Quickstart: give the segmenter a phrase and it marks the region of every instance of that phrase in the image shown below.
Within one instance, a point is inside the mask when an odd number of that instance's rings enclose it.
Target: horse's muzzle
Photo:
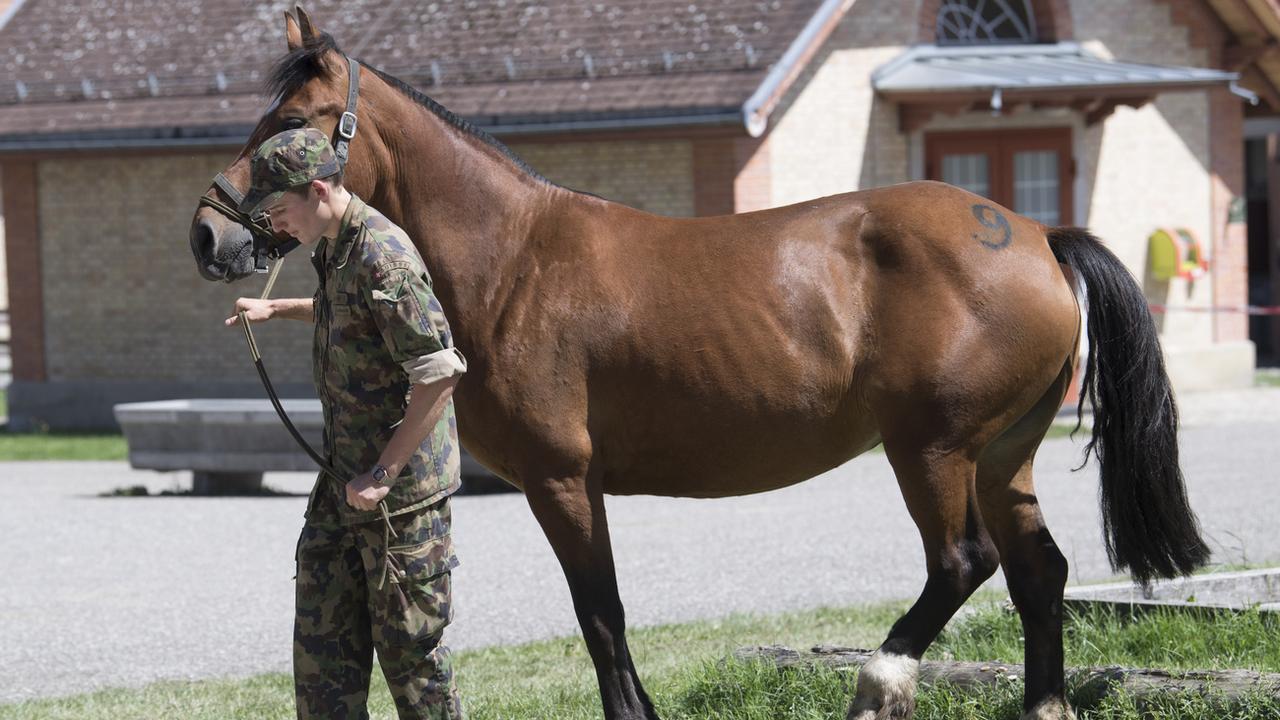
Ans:
[[[191,248],[200,276],[207,280],[229,282],[240,279],[254,273],[252,237],[246,229],[235,225],[225,225],[221,227],[210,218],[200,218],[192,224],[189,239]]]

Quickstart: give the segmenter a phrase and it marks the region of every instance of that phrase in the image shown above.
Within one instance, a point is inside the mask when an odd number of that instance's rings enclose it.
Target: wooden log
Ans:
[[[1211,691],[1231,700],[1257,690],[1280,697],[1280,674],[1237,670],[1205,671],[1179,671],[1106,666],[1089,668],[1066,668],[1067,683],[1099,697],[1119,690],[1136,697],[1187,691],[1202,693]],[[862,666],[871,658],[872,650],[819,646],[804,652],[781,646],[754,646],[739,649],[733,653],[737,660],[766,662],[781,669],[820,666],[849,672]],[[919,670],[920,681],[925,684],[947,683],[963,688],[969,688],[1024,681],[1023,665],[993,662],[923,661]]]

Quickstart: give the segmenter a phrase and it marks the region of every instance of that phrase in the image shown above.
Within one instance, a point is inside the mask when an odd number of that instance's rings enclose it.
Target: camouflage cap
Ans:
[[[324,133],[314,127],[283,131],[264,141],[253,154],[250,161],[251,171],[250,188],[239,208],[241,212],[253,215],[275,202],[288,190],[316,179],[327,177],[338,172],[340,167],[335,153]]]

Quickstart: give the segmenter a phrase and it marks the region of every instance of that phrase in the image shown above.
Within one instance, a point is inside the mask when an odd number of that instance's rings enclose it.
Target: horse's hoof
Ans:
[[[1039,703],[1036,707],[1022,715],[1020,720],[1076,720],[1076,717],[1069,704],[1063,698],[1049,698]]]
[[[857,693],[849,709],[846,720],[905,720],[912,717],[915,706],[915,694],[919,663],[914,658],[877,651],[858,674]]]

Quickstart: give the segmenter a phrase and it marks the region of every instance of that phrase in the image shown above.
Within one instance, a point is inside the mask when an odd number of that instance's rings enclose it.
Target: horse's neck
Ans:
[[[379,192],[387,206],[415,242],[433,278],[434,290],[449,315],[456,319],[454,333],[464,350],[490,333],[490,327],[500,315],[502,298],[492,290],[507,285],[506,279],[518,273],[533,228],[553,197],[564,194],[557,187],[531,176],[496,149],[443,121],[428,109],[412,104],[412,110],[423,117],[389,145],[395,171],[386,175],[393,180]]]

